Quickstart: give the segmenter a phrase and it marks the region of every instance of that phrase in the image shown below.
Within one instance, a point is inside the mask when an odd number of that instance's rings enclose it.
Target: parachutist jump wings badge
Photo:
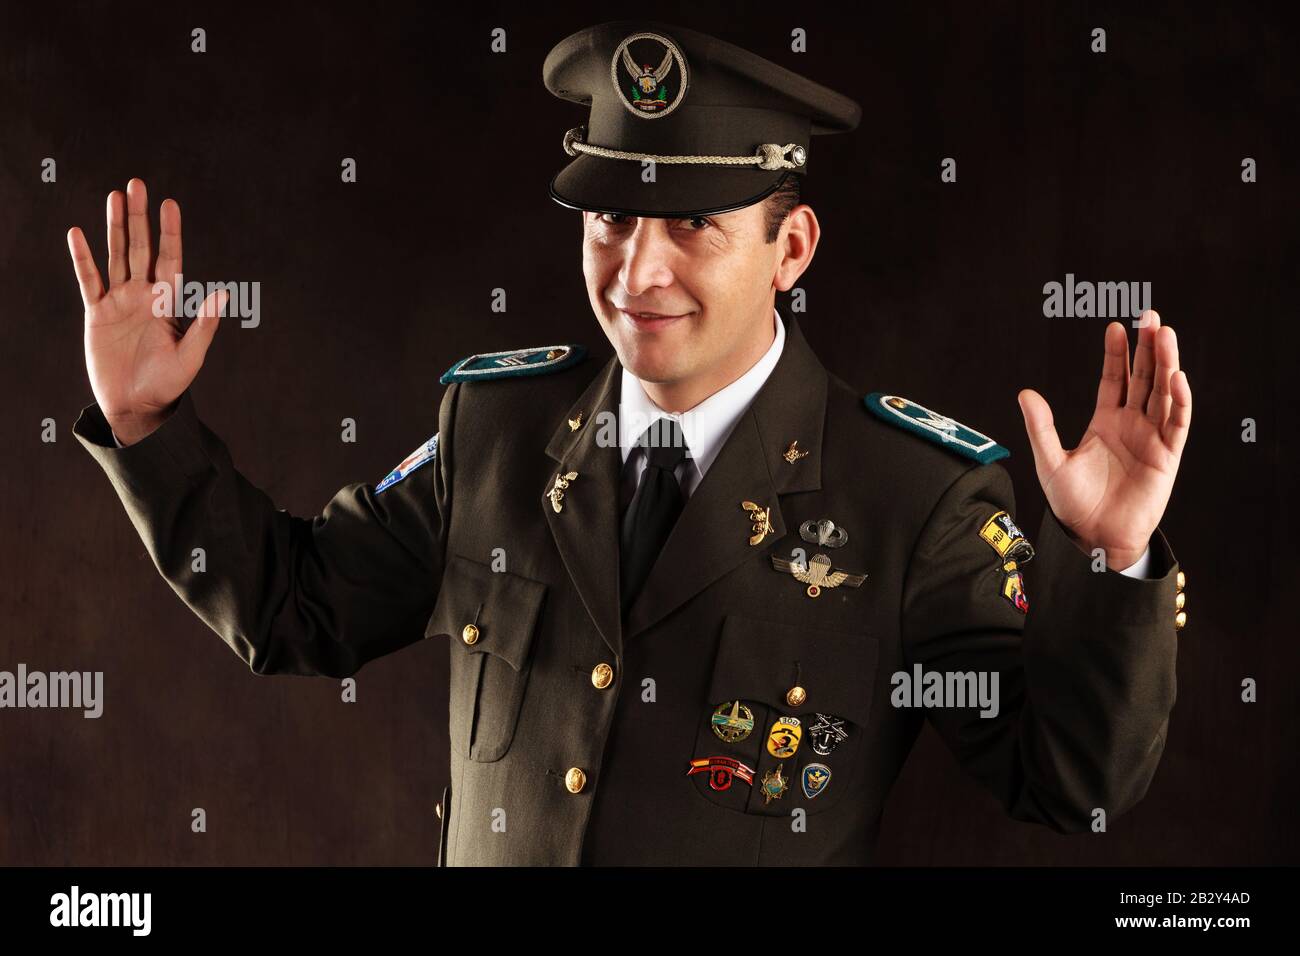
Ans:
[[[791,574],[795,579],[808,585],[806,592],[810,598],[817,598],[823,588],[834,588],[842,585],[854,588],[858,587],[866,580],[867,574],[855,574],[833,568],[830,557],[821,553],[811,556],[806,566],[781,558],[773,553],[771,557],[772,566],[778,571]]]

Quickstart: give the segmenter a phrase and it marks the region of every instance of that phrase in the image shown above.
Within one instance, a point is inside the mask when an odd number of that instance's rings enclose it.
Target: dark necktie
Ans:
[[[685,504],[674,470],[684,459],[687,451],[680,425],[675,419],[661,418],[649,426],[637,442],[646,451],[647,463],[622,521],[620,580],[622,608],[625,613],[640,590]]]

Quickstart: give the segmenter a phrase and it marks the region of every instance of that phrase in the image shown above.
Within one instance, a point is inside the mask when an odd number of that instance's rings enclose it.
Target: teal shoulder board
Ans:
[[[873,391],[863,399],[867,409],[884,420],[928,439],[956,453],[986,464],[1009,456],[1011,452],[988,436],[963,424],[905,398]]]
[[[440,378],[440,384],[548,374],[576,364],[586,357],[586,349],[581,345],[558,345],[554,346],[475,354],[454,363]]]

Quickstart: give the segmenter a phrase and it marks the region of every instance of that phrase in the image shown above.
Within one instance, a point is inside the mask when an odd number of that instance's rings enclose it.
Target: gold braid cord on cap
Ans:
[[[806,164],[806,151],[802,146],[792,143],[783,145],[768,143],[759,144],[754,155],[745,156],[692,156],[659,155],[611,149],[583,142],[586,127],[577,127],[566,132],[563,142],[564,151],[571,157],[582,153],[603,158],[648,161],[667,164],[690,164],[736,166],[754,165],[763,170],[794,169],[802,167]],[[791,158],[785,158],[788,152]]]

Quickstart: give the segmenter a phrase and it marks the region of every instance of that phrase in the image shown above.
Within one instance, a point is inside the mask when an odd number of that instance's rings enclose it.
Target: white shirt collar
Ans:
[[[683,413],[668,413],[659,408],[647,395],[640,381],[624,366],[622,373],[619,412],[619,442],[622,459],[625,465],[637,440],[649,425],[660,418],[667,417],[678,420],[698,477],[702,479],[741,416],[745,412],[779,360],[786,336],[782,321],[774,307],[775,334],[773,342],[765,354],[742,376]]]

